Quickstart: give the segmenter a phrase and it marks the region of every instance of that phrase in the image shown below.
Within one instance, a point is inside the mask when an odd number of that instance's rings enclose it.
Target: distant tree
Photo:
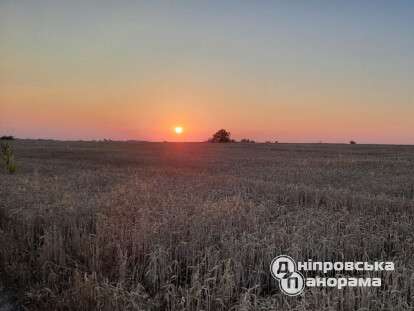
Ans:
[[[217,143],[228,143],[233,142],[235,141],[230,138],[231,135],[230,132],[229,132],[224,129],[221,129],[215,133],[208,141],[210,142]]]
[[[357,143],[356,142],[352,140],[349,142],[349,143],[353,145]]]
[[[14,137],[12,136],[2,136],[1,135],[0,140],[14,140]]]
[[[240,142],[243,143],[255,143],[255,141],[253,140],[248,139],[244,138],[243,139],[242,138]]]
[[[276,144],[278,144],[280,142],[276,140],[276,141],[273,142]]]

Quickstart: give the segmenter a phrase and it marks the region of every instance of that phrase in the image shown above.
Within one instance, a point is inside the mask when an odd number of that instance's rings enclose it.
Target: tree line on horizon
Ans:
[[[210,139],[207,140],[207,142],[214,143],[234,143],[239,142],[234,139],[231,138],[231,133],[228,131],[224,129],[220,129],[215,133],[213,135]],[[13,140],[17,139],[13,136],[9,135],[2,135],[4,136],[0,136],[0,140]],[[251,139],[245,138],[244,138],[239,141],[241,143],[256,143],[256,141]],[[276,144],[280,142],[276,140],[272,142],[271,141],[267,141],[264,143],[274,143]],[[356,141],[352,140],[348,143],[353,145],[356,144]],[[113,140],[109,139],[103,139],[103,142],[110,142]],[[136,140],[128,140],[128,142],[133,142]]]
[[[224,129],[220,129],[215,133],[213,135],[210,139],[207,140],[207,142],[214,143],[234,143],[238,142],[236,140],[231,138],[231,133],[228,131]],[[241,143],[255,143],[255,141],[250,139],[244,138],[239,141]],[[352,140],[348,143],[352,145],[356,144],[357,143],[353,140]],[[277,144],[278,142],[277,140],[273,142],[273,143]],[[266,143],[272,143],[271,141],[266,141]]]
[[[215,133],[213,135],[208,141],[208,142],[215,143],[234,143],[238,142],[236,140],[231,138],[231,133],[228,131],[224,129],[220,129]],[[244,138],[240,140],[240,143],[255,143],[255,141],[250,139]],[[275,143],[278,143],[278,141],[275,141]],[[266,142],[269,143],[271,142]]]

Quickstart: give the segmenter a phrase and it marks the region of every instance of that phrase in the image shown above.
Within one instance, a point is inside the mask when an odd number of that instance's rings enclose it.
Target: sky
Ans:
[[[293,1],[156,1],[108,0],[92,1],[0,0],[0,135],[12,135],[22,138],[85,139],[100,139],[170,141],[204,141],[218,129],[225,128],[237,139],[248,138],[259,141],[276,140],[283,142],[347,142],[352,139],[362,143],[414,144],[414,2],[410,0],[342,1],[333,0]],[[175,126],[183,126],[184,132],[178,136],[173,130]]]

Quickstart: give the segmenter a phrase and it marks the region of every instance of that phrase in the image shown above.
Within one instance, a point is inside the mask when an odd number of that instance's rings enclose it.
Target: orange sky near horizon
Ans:
[[[186,87],[164,86],[148,86],[139,93],[136,89],[126,90],[122,93],[113,94],[109,91],[99,92],[91,90],[35,89],[31,92],[13,93],[1,92],[0,100],[7,105],[2,105],[2,125],[12,130],[19,137],[40,137],[60,139],[98,139],[109,138],[122,140],[131,139],[158,141],[202,141],[208,139],[214,131],[224,128],[230,131],[236,139],[246,137],[260,141],[272,140],[289,141],[307,141],[345,142],[350,139],[364,140],[368,142],[383,141],[391,143],[395,140],[406,138],[408,143],[411,136],[403,137],[400,133],[410,134],[410,115],[401,116],[393,114],[393,107],[384,106],[375,111],[362,107],[352,110],[346,103],[346,99],[342,99],[344,104],[326,108],[331,99],[315,94],[308,94],[306,103],[296,94],[275,98],[257,94],[229,94],[220,89],[210,90],[194,87],[188,88],[189,83],[185,83]],[[186,129],[182,135],[178,136],[173,132],[173,128],[179,125]],[[237,102],[237,108],[226,108],[227,102]],[[260,106],[254,103],[260,99]]]

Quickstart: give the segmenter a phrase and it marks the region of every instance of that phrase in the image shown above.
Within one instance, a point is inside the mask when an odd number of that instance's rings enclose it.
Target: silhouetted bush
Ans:
[[[350,143],[352,145],[356,144],[356,142],[352,140],[348,143]]]
[[[0,140],[14,140],[14,137],[12,136],[2,136],[1,135]]]
[[[242,138],[240,142],[243,143],[255,143],[255,141],[253,140],[248,139],[244,138],[243,139]]]
[[[218,131],[208,140],[208,142],[219,143],[228,143],[233,142],[235,141],[230,138],[231,135],[230,132],[229,132],[224,129],[222,129]]]
[[[15,164],[13,151],[10,145],[6,143],[2,143],[1,146],[1,150],[2,158],[6,171],[10,174],[11,174],[15,173],[16,169],[16,165]]]

